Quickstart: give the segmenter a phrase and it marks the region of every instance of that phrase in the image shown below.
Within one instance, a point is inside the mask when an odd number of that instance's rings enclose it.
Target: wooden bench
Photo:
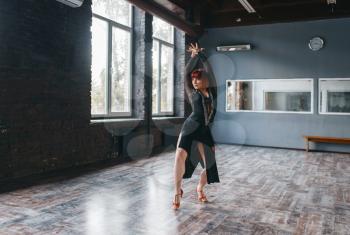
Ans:
[[[318,142],[329,143],[346,144],[350,144],[350,138],[343,138],[333,137],[315,136],[303,136],[306,143],[306,150],[308,153],[309,149],[309,142]]]

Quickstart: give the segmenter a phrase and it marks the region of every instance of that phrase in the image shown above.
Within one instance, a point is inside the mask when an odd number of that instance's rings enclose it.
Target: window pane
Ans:
[[[154,40],[153,41],[153,70],[152,93],[152,113],[158,113],[158,97],[159,79],[158,80],[159,73],[159,45],[158,41]]]
[[[112,37],[112,84],[111,90],[112,94],[111,99],[111,112],[130,112],[130,49],[130,32],[116,28],[113,28]]]
[[[235,82],[230,80],[227,80],[226,83],[226,110],[230,110],[228,111],[234,110],[236,109],[235,102]]]
[[[331,79],[325,79],[319,80],[319,94],[320,100],[319,98],[320,113],[344,114],[350,114],[350,78],[345,78],[341,80],[334,78]]]
[[[311,102],[312,82],[313,81],[309,80],[285,79],[283,80],[260,80],[254,82],[254,102],[255,106],[254,109],[260,111],[270,111],[293,112],[311,112]]]
[[[248,82],[240,81],[241,82],[236,82],[235,87],[235,106],[237,110],[252,110],[252,82]]]
[[[130,4],[125,0],[93,0],[92,8],[94,13],[102,16],[117,22],[124,25],[130,26]]]
[[[162,45],[161,48],[161,112],[172,112],[173,110],[173,56],[173,49],[170,47]]]
[[[264,93],[265,97],[265,105],[264,110],[281,111],[307,112],[311,111],[311,92],[266,92]]]
[[[327,111],[330,112],[335,112],[350,113],[350,92],[328,92],[328,96]]]
[[[156,17],[153,17],[153,36],[157,38],[161,39],[170,43],[173,43],[173,26],[162,20]]]
[[[93,18],[91,30],[92,32],[92,68],[91,103],[91,114],[106,114],[106,90],[107,68],[107,24],[99,19]]]

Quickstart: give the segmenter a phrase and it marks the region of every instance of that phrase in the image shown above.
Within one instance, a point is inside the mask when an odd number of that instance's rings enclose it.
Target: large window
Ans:
[[[131,6],[126,0],[116,0],[112,1],[106,0],[93,0],[93,15],[91,31],[92,31],[92,78],[91,101],[91,113],[93,117],[106,117],[131,116],[131,39],[132,35],[131,24]]]
[[[167,115],[174,115],[174,105],[173,101],[174,97],[174,27],[158,18],[154,16],[153,19],[153,65],[152,98],[152,113],[154,116]]]

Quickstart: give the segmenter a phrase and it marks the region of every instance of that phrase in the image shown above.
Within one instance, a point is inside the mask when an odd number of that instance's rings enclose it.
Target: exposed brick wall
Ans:
[[[145,117],[145,98],[144,100],[145,94],[145,75],[144,77],[145,65],[145,42],[144,37],[146,28],[145,27],[145,12],[137,8],[134,8],[134,15],[133,26],[134,30],[133,37],[134,38],[133,43],[133,58],[135,58],[133,62],[133,80],[138,82],[133,82],[133,94],[136,94],[133,99],[133,117],[144,119]]]
[[[138,146],[135,137],[139,136],[140,146],[147,145],[143,137],[150,135],[154,136],[152,143],[156,146],[163,145],[163,139],[159,129],[153,127],[147,134],[147,123],[140,122],[132,132],[123,135],[113,130],[121,130],[117,125],[111,127],[106,124],[90,124],[90,118],[91,103],[90,99],[91,83],[91,0],[85,0],[83,6],[79,8],[71,8],[53,0],[13,0],[0,2],[0,158],[0,181],[99,161],[121,157],[133,159],[134,155],[130,157],[127,146]],[[150,89],[144,85],[145,75],[145,63],[141,64],[136,61],[133,74],[134,83],[133,91],[136,95],[133,101],[133,117],[145,119],[146,97],[144,89]],[[136,31],[134,44],[136,47],[135,58],[145,58],[145,38],[143,37],[145,17],[145,13],[137,9],[140,25],[135,21]],[[137,155],[141,156],[144,152],[140,151]],[[179,114],[184,114],[180,109]],[[178,84],[176,89],[182,86]]]
[[[106,157],[110,150],[110,141],[108,133],[103,129],[90,128],[90,92],[91,36],[90,28],[91,22],[91,13],[90,0],[86,0],[81,8],[74,9],[52,0],[14,0],[0,2],[0,17],[1,21],[0,34],[1,55],[0,60],[0,115],[1,125],[0,129],[1,169],[1,178],[13,178],[95,161]]]
[[[185,33],[179,30],[176,30],[175,33],[175,112],[177,116],[184,116],[185,112],[184,107],[184,79],[185,75],[184,71],[185,59]]]

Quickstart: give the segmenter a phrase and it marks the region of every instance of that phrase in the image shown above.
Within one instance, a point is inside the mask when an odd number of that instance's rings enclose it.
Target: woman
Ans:
[[[208,183],[220,182],[215,159],[215,148],[213,138],[209,126],[213,121],[216,111],[216,102],[217,92],[215,79],[206,57],[202,52],[204,48],[199,48],[197,42],[195,47],[192,43],[188,51],[191,52],[191,58],[186,67],[185,87],[187,100],[191,103],[192,109],[192,113],[185,121],[183,125],[178,139],[175,160],[174,172],[175,182],[175,196],[173,202],[173,208],[177,210],[180,206],[180,199],[183,195],[183,191],[181,187],[182,178],[190,178],[199,162],[203,169],[200,175],[200,179],[196,189],[199,202],[208,202],[207,198],[203,191],[204,186]]]

